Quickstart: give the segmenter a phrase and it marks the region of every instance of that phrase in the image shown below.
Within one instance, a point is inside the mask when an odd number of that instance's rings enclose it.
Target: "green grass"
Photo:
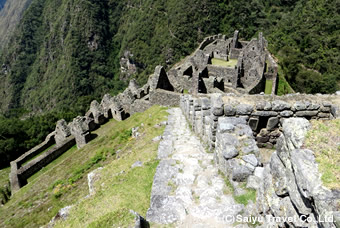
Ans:
[[[265,89],[265,94],[269,94],[269,96],[272,92],[272,90],[273,80],[266,80]]]
[[[9,181],[10,167],[8,167],[0,170],[0,204],[1,202],[5,203],[7,202],[10,196],[10,185]]]
[[[221,60],[223,59],[212,58],[212,65],[226,67],[232,68],[236,66],[238,61],[237,59],[230,59],[229,61]]]
[[[234,189],[231,183],[227,177],[220,171],[219,172],[219,176],[220,174],[223,178],[225,183],[225,187],[224,188],[223,193],[227,195],[228,194],[232,194],[233,196],[233,197],[237,203],[242,204],[246,206],[249,202],[250,201],[256,202],[256,190],[246,188],[246,184],[244,183],[243,183],[239,186],[244,189],[246,192],[247,193],[237,196],[234,193]]]
[[[249,201],[253,201],[255,204],[256,200],[256,190],[252,189],[245,189],[246,191],[246,193],[238,196],[234,195],[234,198],[237,203],[242,204],[246,206],[249,202]]]
[[[284,75],[283,71],[280,65],[278,65],[278,78],[277,91],[277,95],[281,96],[286,94],[295,93],[295,92],[291,87],[283,75]]]
[[[305,147],[312,150],[315,154],[316,160],[318,163],[319,172],[322,174],[321,179],[325,186],[331,189],[335,189],[340,190],[340,143],[340,119],[324,121],[319,121],[311,120],[312,128],[307,134],[305,143]]]
[[[94,132],[99,136],[81,149],[72,148],[30,178],[27,185],[20,189],[4,207],[0,207],[0,227],[39,227],[48,223],[61,208],[70,205],[75,205],[72,210],[70,219],[63,223],[59,223],[57,227],[105,227],[107,223],[115,227],[124,227],[133,222],[133,217],[125,210],[132,209],[145,216],[149,204],[151,188],[154,174],[158,163],[157,154],[158,142],[152,142],[153,138],[162,134],[164,128],[153,128],[155,124],[166,120],[167,113],[165,108],[154,106],[145,112],[135,114],[125,121],[119,122],[112,120]],[[100,166],[104,167],[99,184],[95,187],[99,189],[96,195],[84,200],[84,196],[88,195],[87,174]],[[132,127],[139,126],[140,137],[135,139],[129,136]],[[143,161],[143,166],[131,170],[131,166],[136,160]],[[115,152],[121,150],[118,157]],[[119,214],[120,219],[116,219]]]

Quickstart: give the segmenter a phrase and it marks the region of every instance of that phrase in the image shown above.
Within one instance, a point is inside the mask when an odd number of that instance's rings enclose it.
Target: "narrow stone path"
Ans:
[[[184,116],[179,108],[175,108],[170,110],[169,120],[159,147],[159,153],[158,155],[161,160],[156,172],[152,189],[151,204],[147,214],[147,220],[159,224],[174,224],[175,227],[232,227],[231,217],[240,213],[245,206],[236,204],[232,196],[227,190],[222,176],[218,174],[218,170],[215,166],[213,160],[213,154],[205,151],[200,141],[191,131]]]

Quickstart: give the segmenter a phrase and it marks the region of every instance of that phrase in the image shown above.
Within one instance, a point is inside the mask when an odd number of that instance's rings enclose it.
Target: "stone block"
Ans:
[[[201,99],[195,99],[194,102],[194,110],[196,111],[200,111],[201,110],[202,104]]]
[[[202,104],[202,110],[209,110],[211,108],[211,104],[210,99],[206,98],[202,98],[201,100]]]
[[[242,182],[246,181],[248,177],[252,174],[252,171],[247,167],[243,165],[237,165],[233,167],[232,174],[232,179],[233,181]]]
[[[278,100],[276,100],[272,102],[272,110],[275,111],[279,111],[286,110],[291,108],[291,105],[288,103],[284,101]]]
[[[327,101],[323,101],[322,103],[324,107],[330,107],[333,105],[331,103]]]
[[[217,132],[218,131],[220,133],[232,132],[235,128],[236,127],[232,124],[224,121],[222,121],[218,122]]]
[[[262,117],[277,116],[278,114],[278,112],[272,111],[256,111],[251,114],[254,116],[264,116]]]
[[[308,103],[307,110],[318,110],[320,107],[320,105],[315,103]]]
[[[285,172],[285,167],[277,155],[277,154],[278,153],[274,152],[271,157],[270,165],[272,177],[273,179],[273,186],[277,195],[280,196],[287,196],[288,194],[288,190],[287,185],[288,183]]]
[[[273,129],[277,126],[279,122],[279,118],[275,117],[272,117],[268,119],[268,122],[266,127],[268,130],[272,130]]]
[[[250,175],[247,180],[247,183],[246,188],[253,189],[257,190],[260,186],[261,182],[261,179],[253,175]]]
[[[259,162],[258,164],[258,160],[254,154],[248,154],[250,155],[246,155],[242,156],[242,160],[250,164],[255,167],[258,166]]]
[[[332,110],[330,109],[332,108],[328,107],[321,106],[320,109],[321,112],[329,112]]]
[[[297,101],[293,106],[293,108],[297,111],[306,110],[307,108],[307,104],[301,101]]]
[[[269,141],[269,137],[267,136],[264,137],[258,136],[257,135],[256,140],[258,143],[267,143]]]
[[[204,116],[205,117],[210,115],[210,113],[211,115],[210,110],[203,110],[202,112],[202,116]]]
[[[293,116],[294,113],[293,112],[289,110],[285,110],[285,111],[280,112],[280,116],[285,117],[289,117]]]
[[[256,131],[258,127],[259,119],[257,118],[250,118],[248,123],[250,127],[253,131]]]
[[[318,112],[318,117],[323,118],[330,118],[330,113],[326,113],[320,112],[319,114]]]
[[[230,145],[226,144],[228,145],[224,145],[223,149],[222,154],[225,159],[230,159],[235,157],[238,156],[239,152],[238,151],[235,147],[236,146]]]
[[[236,108],[236,114],[239,115],[249,115],[251,114],[253,110],[253,106],[248,104],[239,104],[241,105],[237,105]]]
[[[236,113],[236,109],[231,105],[228,104],[224,105],[224,115],[229,116],[234,116]]]
[[[316,116],[318,113],[318,111],[298,111],[297,113],[296,111],[296,116],[299,117],[307,117]]]
[[[222,96],[221,94],[214,94],[211,96],[212,110],[213,115],[218,116],[222,116],[224,112]]]
[[[335,118],[339,118],[340,116],[340,108],[338,106],[332,105],[331,108],[331,113]]]
[[[256,110],[260,111],[265,110],[271,110],[272,106],[270,102],[262,100],[263,101],[259,101],[256,105]]]

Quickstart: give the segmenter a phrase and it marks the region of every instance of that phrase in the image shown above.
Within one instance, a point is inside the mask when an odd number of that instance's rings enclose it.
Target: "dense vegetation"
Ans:
[[[13,110],[22,110],[19,112],[38,114],[57,109],[59,113],[78,113],[86,108],[92,99],[99,99],[106,92],[117,93],[127,84],[119,80],[120,65],[119,60],[127,49],[134,55],[130,59],[139,66],[138,72],[135,76],[140,84],[144,83],[156,65],[170,66],[192,52],[204,37],[211,34],[222,33],[231,36],[234,30],[239,29],[242,39],[250,39],[256,36],[258,31],[263,31],[268,41],[270,51],[276,56],[281,67],[280,71],[296,91],[312,93],[330,93],[339,89],[340,75],[340,28],[340,0],[329,1],[325,0],[254,0],[250,1],[206,0],[137,0],[104,0],[100,1],[86,0],[33,0],[12,37],[9,45],[1,51],[0,61],[4,64],[0,70],[0,110],[8,117],[13,116]],[[32,134],[2,132],[7,136],[1,140],[15,140],[16,133],[27,136],[28,142],[33,138],[38,142],[40,131]],[[18,148],[7,149],[7,153],[17,154]],[[10,145],[20,145],[20,150],[34,144],[21,145],[15,142]],[[14,124],[25,125],[15,118],[10,120]],[[27,125],[37,125],[32,119],[27,119]],[[55,119],[50,117],[48,126],[54,125]],[[8,143],[1,143],[0,152],[5,151],[4,146]]]
[[[45,140],[46,135],[53,131],[55,128],[55,124],[58,119],[64,118],[69,121],[76,114],[72,113],[60,113],[53,112],[38,116],[32,117],[25,120],[20,120],[19,118],[15,117],[10,118],[0,117],[0,168],[8,166],[10,161],[12,161],[31,148]]]

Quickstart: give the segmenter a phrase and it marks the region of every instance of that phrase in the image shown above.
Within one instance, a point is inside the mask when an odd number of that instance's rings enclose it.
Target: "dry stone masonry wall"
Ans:
[[[335,227],[340,225],[340,214],[338,206],[340,202],[340,192],[327,189],[322,184],[318,168],[313,151],[301,148],[310,125],[308,120],[313,119],[321,120],[339,118],[339,105],[340,100],[338,95],[303,95],[299,94],[280,97],[267,96],[261,95],[243,96],[213,94],[206,96],[199,96],[185,95],[181,97],[180,106],[193,130],[207,145],[214,154],[214,159],[217,166],[228,178],[234,189],[234,195],[242,194],[241,183],[246,183],[246,187],[257,190],[255,207],[244,209],[253,216],[263,219],[262,227]],[[276,151],[271,155],[269,162],[265,160],[258,146],[262,147],[266,144],[276,147]],[[291,217],[294,221],[273,221],[274,217],[286,218]]]
[[[189,121],[192,122],[193,130],[200,135],[204,142],[208,144],[211,149],[215,147],[217,127],[219,118],[224,116],[229,117],[243,117],[251,129],[259,147],[264,147],[273,148],[277,140],[281,133],[283,120],[293,117],[302,117],[306,119],[318,119],[323,120],[337,118],[340,114],[338,106],[339,104],[339,97],[336,95],[303,95],[299,94],[282,96],[250,95],[237,96],[233,94],[212,94],[205,96],[200,96],[196,97],[191,95],[182,95],[180,104]]]

